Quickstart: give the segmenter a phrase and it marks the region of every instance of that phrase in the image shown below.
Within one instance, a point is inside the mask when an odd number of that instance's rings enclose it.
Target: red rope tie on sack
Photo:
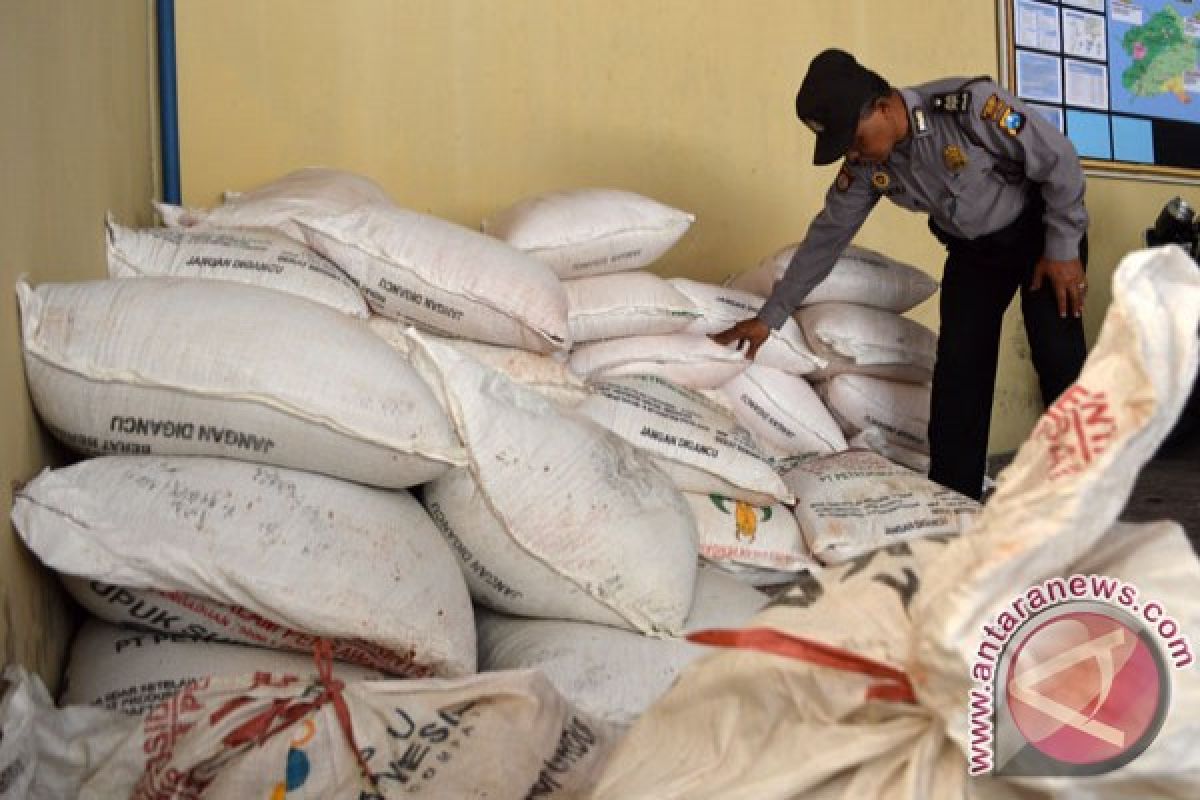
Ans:
[[[314,644],[314,655],[319,683],[324,691],[311,701],[298,702],[285,698],[274,698],[269,706],[247,720],[224,737],[222,743],[230,749],[249,744],[260,746],[269,739],[329,703],[333,704],[335,715],[362,773],[373,789],[377,789],[377,779],[370,770],[355,741],[351,716],[342,691],[346,685],[333,676],[333,647],[328,639],[318,638]],[[231,700],[211,715],[210,721],[214,724],[246,704],[254,702],[253,698],[242,696]]]
[[[686,639],[694,643],[720,647],[753,650],[787,657],[813,664],[880,679],[881,682],[869,687],[866,694],[867,700],[878,700],[888,702],[916,703],[915,692],[908,676],[903,671],[882,663],[830,645],[781,632],[770,628],[747,628],[743,629],[714,629],[697,631],[687,635]]]

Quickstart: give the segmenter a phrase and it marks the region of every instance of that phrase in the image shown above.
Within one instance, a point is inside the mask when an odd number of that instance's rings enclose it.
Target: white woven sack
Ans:
[[[568,319],[572,341],[578,343],[629,336],[663,334],[679,332],[699,314],[692,302],[664,280],[653,273],[637,271],[566,280],[562,283],[567,295]]]
[[[424,333],[426,338],[450,347],[503,374],[515,382],[534,390],[560,406],[573,407],[587,397],[590,391],[584,382],[566,366],[565,357],[559,354],[542,354],[516,348],[493,345],[461,339],[450,339]],[[402,322],[374,315],[368,321],[368,327],[407,359],[411,341],[406,333],[411,327]]]
[[[844,303],[826,303],[802,308],[795,315],[811,348],[822,358],[828,361],[828,366],[812,373],[812,379],[822,379],[845,373],[869,375],[909,383],[928,384],[931,380],[936,353],[937,337],[935,333],[919,323],[892,312]]]
[[[143,715],[184,689],[208,678],[265,672],[296,676],[307,681],[317,677],[312,655],[201,640],[181,634],[153,633],[118,627],[90,618],[81,628],[72,644],[60,701],[62,705],[94,705],[132,715]],[[346,681],[385,678],[385,674],[379,671],[337,662],[334,666],[334,676]]]
[[[302,222],[308,243],[344,270],[359,284],[373,312],[404,321],[438,334],[543,352],[566,349],[570,346],[565,293],[558,278],[545,265],[500,241],[439,218],[383,204],[363,207],[341,215]]]
[[[930,409],[930,387],[891,381],[864,375],[843,374],[818,385],[818,391],[847,435],[852,436],[873,428],[878,429],[889,443],[904,449],[927,455],[929,451],[928,432]]]
[[[485,219],[482,225],[484,232],[505,241],[551,267],[559,277],[570,279],[644,268],[656,261],[678,242],[691,226],[694,216],[633,192],[610,189],[580,189],[542,194],[525,199]]]
[[[687,492],[716,493],[763,505],[792,499],[790,493],[750,434],[726,411],[694,391],[651,376],[636,375],[609,379],[593,385],[594,393],[575,410],[653,456],[680,489]]]
[[[879,798],[883,800],[1018,800],[1124,800],[1128,797],[1187,800],[1200,795],[1195,743],[1200,733],[1200,672],[1166,635],[1147,626],[1149,641],[1165,657],[1171,703],[1151,744],[1134,759],[1116,769],[1088,777],[1037,774],[968,777],[981,740],[969,704],[977,685],[983,643],[1020,617],[1033,626],[1043,622],[1028,594],[1046,581],[1099,575],[1138,590],[1131,608],[1118,591],[1102,602],[1134,615],[1146,611],[1139,602],[1151,599],[1192,643],[1200,626],[1200,562],[1178,524],[1115,525],[1143,465],[1152,457],[1178,418],[1196,376],[1200,280],[1193,261],[1175,247],[1126,256],[1114,277],[1114,302],[1078,382],[1043,416],[968,535],[913,540],[822,574],[820,582],[789,590],[753,621],[754,640],[696,663],[623,739],[593,797],[599,798]],[[1052,695],[1085,718],[1105,720],[1114,709],[1103,692],[1105,661],[1097,653],[1083,669],[1060,673]],[[865,675],[847,660],[840,669],[803,660],[804,640],[873,663]],[[792,659],[780,655],[780,634],[790,641]],[[796,746],[777,748],[781,736]],[[1062,678],[1076,681],[1064,692]]]
[[[884,433],[878,428],[872,427],[862,431],[848,440],[849,448],[871,450],[896,463],[906,467],[921,475],[928,476],[931,462],[928,455],[896,444],[885,437]],[[987,478],[983,480],[986,485]]]
[[[300,242],[270,229],[215,228],[191,231],[167,228],[133,229],[120,226],[110,218],[106,223],[107,262],[110,277],[174,276],[227,280],[286,292],[318,302],[355,317],[366,318],[369,313],[366,303],[356,285],[335,265]]]
[[[790,509],[780,504],[757,506],[717,494],[684,493],[696,519],[699,536],[699,550],[702,557],[723,567],[729,565],[769,569],[781,575],[813,568],[817,565],[810,552],[795,517]],[[779,577],[777,583],[786,579]]]
[[[17,493],[11,518],[23,541],[46,566],[63,574],[69,591],[97,617],[153,630],[306,651],[314,635],[337,639],[337,658],[397,674],[454,676],[475,671],[474,636],[470,601],[453,556],[423,509],[406,491],[384,491],[308,473],[222,459],[190,458],[113,457],[85,461],[60,470],[47,470]],[[385,608],[404,608],[404,614],[379,613]]]
[[[387,193],[371,179],[346,171],[320,167],[308,167],[293,172],[245,192],[225,192],[226,203],[211,209],[194,209],[157,202],[155,206],[167,227],[271,227],[296,240],[304,241],[304,234],[298,224],[341,214],[363,206],[392,203]]]
[[[59,786],[70,791],[56,796],[93,800],[131,797],[236,799],[299,797],[322,798],[486,798],[520,800],[531,797],[574,798],[586,796],[616,739],[616,729],[571,707],[539,672],[525,671],[473,676],[451,680],[355,681],[335,690],[342,703],[330,702],[333,693],[324,684],[297,681],[288,675],[266,673],[213,680],[188,689],[131,728],[117,723],[122,734],[114,748],[111,734],[75,739],[71,750],[57,737],[49,743],[66,752],[77,772],[74,786],[60,774]],[[76,707],[59,714],[105,713]],[[356,754],[375,781],[368,782]]]
[[[640,375],[653,375],[675,384],[693,389],[713,389],[723,385],[746,369],[750,363],[741,353],[717,344],[706,336],[684,333],[650,336],[635,336],[588,343],[573,349],[568,362],[570,369],[590,383],[623,376]]]
[[[980,507],[977,502],[940,485],[874,452],[855,450],[810,460],[784,473],[782,478],[796,498],[795,515],[811,551],[824,564],[841,563],[890,544],[920,536],[962,533],[974,523]]]
[[[802,305],[832,302],[850,303],[902,313],[909,310],[932,296],[938,289],[938,282],[920,269],[866,248],[850,245],[836,261],[830,274],[809,292]],[[776,282],[782,278],[799,245],[794,243],[784,247],[766,258],[755,268],[735,277],[730,284],[733,288],[744,290],[765,298],[770,295]]]
[[[561,412],[540,396],[451,349],[413,334],[413,357],[445,399],[469,454],[469,468],[452,472],[425,487],[423,501],[459,559],[473,596],[480,604],[518,615],[591,621],[648,631],[678,631],[691,604],[696,556],[695,526],[683,497],[649,459],[590,420]]]
[[[721,391],[727,399],[738,422],[750,432],[766,453],[783,462],[846,450],[847,444],[841,429],[817,394],[805,379],[755,363],[722,387]]]
[[[463,461],[462,447],[436,399],[410,366],[360,321],[281,292],[223,282],[176,278],[142,278],[71,284],[18,285],[27,377],[34,405],[51,432],[71,448],[86,454],[214,455],[310,470],[378,486],[403,487],[424,483]]]
[[[0,800],[61,800],[78,797],[81,784],[88,774],[112,755],[125,738],[141,727],[139,718],[100,708],[90,707],[57,708],[40,678],[19,664],[9,664],[3,671],[3,694],[0,703]]]
[[[741,321],[757,315],[763,303],[762,298],[746,292],[683,278],[673,278],[668,282],[693,301],[703,315],[685,328],[689,333],[712,334],[724,331]],[[773,331],[760,348],[755,358],[755,363],[775,368],[796,375],[805,375],[825,366],[826,362],[812,350],[795,321],[789,318],[777,330]]]
[[[597,624],[552,620],[527,620],[479,609],[477,616],[481,671],[533,669],[540,670],[566,699],[584,712],[617,724],[630,724],[671,686],[681,669],[704,654],[704,648],[675,637],[657,638]],[[698,570],[695,599],[685,627],[688,631],[706,628],[741,626],[766,604],[768,598],[759,591],[710,567]]]

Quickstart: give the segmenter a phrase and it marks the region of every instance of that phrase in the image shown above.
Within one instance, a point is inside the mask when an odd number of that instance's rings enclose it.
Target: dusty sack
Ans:
[[[936,352],[937,335],[919,323],[892,312],[843,303],[825,303],[801,308],[796,315],[810,347],[829,364],[811,374],[814,379],[822,379],[845,373],[869,375],[891,380],[926,384],[931,381]]]
[[[566,280],[563,284],[567,299],[568,319],[572,341],[577,343],[631,336],[673,333],[681,330],[700,314],[691,300],[678,291],[669,283],[653,273],[637,271]]]
[[[519,615],[584,620],[649,631],[678,631],[691,605],[696,557],[695,526],[683,498],[651,460],[590,420],[560,411],[540,396],[472,360],[413,333],[413,358],[444,398],[469,454],[469,468],[450,473],[424,487],[424,503],[456,554],[475,600],[494,609]]]
[[[153,203],[167,227],[271,227],[301,242],[305,238],[298,222],[307,222],[347,212],[362,206],[392,203],[387,193],[371,179],[346,171],[320,167],[309,167],[295,171],[243,193],[226,192],[226,203],[211,209],[193,209],[157,202]]]
[[[633,336],[583,344],[572,351],[568,363],[573,372],[590,382],[631,375],[652,375],[675,384],[693,389],[711,389],[720,387],[745,370],[750,363],[743,354],[717,344],[707,337],[696,334],[679,333],[653,336]]]
[[[738,422],[748,430],[766,453],[781,461],[802,459],[846,450],[847,442],[836,420],[832,417],[821,399],[805,379],[755,363],[723,386],[720,391],[725,395]]]
[[[633,192],[611,189],[579,189],[542,194],[527,198],[485,219],[482,225],[484,232],[503,240],[548,265],[562,278],[593,276],[646,267],[666,253],[687,232],[695,217]]]
[[[362,289],[373,312],[403,320],[438,334],[543,352],[565,349],[570,345],[565,294],[558,279],[546,266],[498,240],[448,221],[389,205],[371,205],[340,215],[302,222],[307,242],[349,274]]]
[[[682,278],[673,278],[669,282],[697,305],[703,315],[685,328],[688,332],[698,334],[713,334],[727,330],[739,322],[756,316],[764,303],[762,298],[739,290]],[[777,330],[773,331],[760,348],[755,358],[755,363],[798,375],[805,375],[825,366],[826,362],[812,350],[795,321],[789,318]]]
[[[0,797],[36,800],[135,798],[235,798],[301,796],[320,798],[365,797],[387,799],[410,797],[570,798],[587,795],[615,740],[616,729],[573,708],[535,671],[498,673],[450,680],[355,681],[338,688],[285,675],[266,673],[200,681],[141,718],[85,707],[54,709],[39,681],[12,667],[5,675],[18,681],[0,709],[5,736],[0,746],[0,765],[13,765],[18,792],[0,784]],[[22,734],[10,749],[10,731]]]
[[[836,261],[830,274],[810,292],[803,305],[822,303],[851,303],[902,313],[931,297],[938,290],[938,282],[920,269],[866,248],[850,245]],[[764,259],[756,268],[735,277],[730,286],[764,297],[769,296],[776,282],[782,278],[799,244],[790,244]]]
[[[93,705],[132,715],[143,715],[185,688],[208,678],[268,672],[311,680],[317,676],[312,655],[201,640],[184,635],[145,632],[111,625],[91,618],[80,629],[71,647],[60,701],[61,705]],[[386,678],[385,673],[339,662],[333,666],[335,677],[348,681]]]
[[[987,626],[1012,631],[998,623],[1033,586],[1074,576],[1105,576],[1138,588],[1138,598],[1153,598],[1191,639],[1200,627],[1200,562],[1177,524],[1113,525],[1142,469],[1173,426],[1196,375],[1200,282],[1194,263],[1176,247],[1130,254],[1115,273],[1113,305],[1078,382],[1048,410],[1001,479],[974,528],[965,536],[919,539],[896,545],[907,557],[882,551],[821,575],[820,582],[791,590],[755,619],[739,646],[696,663],[623,740],[595,794],[596,798],[880,798],[884,800],[1011,799],[1115,800],[1132,797],[1195,798],[1200,787],[1194,744],[1200,732],[1200,672],[1179,660],[1167,664],[1172,706],[1154,740],[1138,757],[1116,770],[1086,778],[1010,776],[967,777],[979,747],[970,706]],[[805,641],[852,653],[867,675],[843,659],[841,669],[804,660]],[[1099,679],[1069,697],[1069,710],[1108,713]],[[1129,613],[1117,593],[1100,602]],[[1171,657],[1166,639],[1152,645]],[[1027,615],[1025,620],[1039,626],[1043,617]],[[792,747],[772,747],[784,736]]]
[[[233,281],[286,292],[327,305],[349,315],[365,319],[369,313],[366,303],[354,282],[335,265],[300,242],[270,229],[247,229],[217,228],[193,231],[165,228],[133,229],[120,226],[110,218],[106,222],[106,249],[109,276],[115,278],[151,276],[191,277]]]
[[[823,564],[840,563],[889,544],[920,536],[960,534],[974,523],[980,507],[977,502],[928,479],[873,452],[855,450],[809,460],[783,473],[783,480],[796,497],[795,516],[812,552]]]
[[[109,457],[44,472],[19,492],[12,511],[13,524],[26,544],[47,567],[64,574],[67,589],[96,617],[165,632],[226,639],[284,649],[307,650],[314,635],[337,639],[337,657],[396,674],[462,675],[474,671],[474,639],[470,601],[453,556],[423,509],[407,492],[378,490],[309,473],[228,460],[197,458]],[[404,614],[380,614],[384,608],[404,608]]]
[[[479,633],[481,670],[539,669],[568,701],[586,713],[615,723],[629,724],[667,690],[682,668],[705,653],[703,648],[678,638],[655,638],[602,625],[567,621],[522,619],[480,610],[477,619]],[[695,599],[685,630],[742,625],[767,603],[766,595],[712,568],[698,570]]]
[[[636,375],[607,380],[593,385],[594,394],[578,406],[576,411],[615,433],[635,446],[653,455],[679,488],[687,492],[716,493],[763,505],[779,501],[790,502],[791,495],[751,435],[726,411],[694,391],[652,376]]]
[[[818,386],[818,391],[847,435],[852,436],[873,428],[878,430],[886,440],[894,445],[923,454],[929,453],[928,431],[930,410],[930,388],[926,386],[883,380],[869,376],[847,374],[836,376]]]
[[[784,573],[801,571],[816,566],[795,517],[790,509],[780,504],[757,506],[717,494],[684,493],[696,519],[699,536],[699,551],[702,557],[725,568],[752,567]],[[779,583],[787,579],[777,576]]]
[[[424,483],[463,461],[462,447],[433,394],[406,362],[358,320],[280,292],[223,282],[176,278],[142,278],[71,284],[18,285],[26,372],[34,406],[51,432],[72,449],[87,454],[148,454],[221,456],[303,469],[384,487],[404,487]]]

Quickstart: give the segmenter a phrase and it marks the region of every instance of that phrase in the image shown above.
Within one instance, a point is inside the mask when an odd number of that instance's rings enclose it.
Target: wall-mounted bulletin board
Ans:
[[[1164,177],[1200,182],[1200,0],[999,0],[1000,32],[1002,43],[1002,79],[1009,90],[1057,125],[1072,140],[1088,171]]]

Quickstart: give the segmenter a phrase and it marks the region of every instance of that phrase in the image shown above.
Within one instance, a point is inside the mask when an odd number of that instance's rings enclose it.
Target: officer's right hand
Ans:
[[[756,356],[759,349],[768,338],[771,332],[770,327],[756,316],[742,321],[722,332],[710,335],[711,339],[718,344],[725,346],[736,343],[736,349],[741,350],[744,345],[748,345],[745,355],[747,359],[753,360]]]

